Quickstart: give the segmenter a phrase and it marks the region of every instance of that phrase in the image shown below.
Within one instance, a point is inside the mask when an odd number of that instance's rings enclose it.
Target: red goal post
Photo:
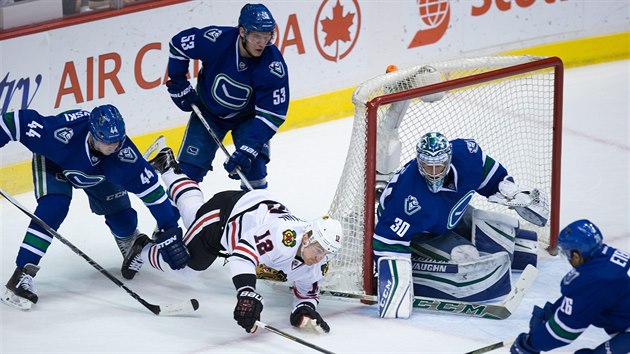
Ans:
[[[359,85],[352,94],[355,113],[350,144],[344,168],[328,214],[341,221],[344,231],[342,249],[333,261],[330,271],[322,285],[323,289],[372,294],[373,265],[372,239],[375,223],[375,192],[377,157],[388,149],[377,148],[377,143],[385,132],[394,133],[401,146],[399,154],[394,154],[394,166],[400,167],[415,156],[415,147],[421,135],[429,131],[440,131],[450,139],[461,138],[474,138],[487,154],[503,164],[519,185],[541,188],[550,198],[551,215],[547,226],[540,228],[521,220],[521,227],[537,232],[540,244],[553,254],[556,250],[559,221],[562,115],[563,65],[558,57],[506,56],[491,56],[446,61],[417,66],[378,76]],[[508,214],[518,218],[517,214],[503,206],[490,203],[477,194],[470,203],[476,207]],[[400,122],[394,130],[385,118],[395,104],[405,107]]]

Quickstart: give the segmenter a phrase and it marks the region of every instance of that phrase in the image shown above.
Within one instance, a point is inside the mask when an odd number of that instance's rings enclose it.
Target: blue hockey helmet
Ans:
[[[445,136],[438,132],[429,132],[422,136],[416,147],[418,168],[420,173],[424,178],[430,191],[436,193],[440,190],[449,171],[452,155],[452,148],[451,144]]]
[[[248,32],[254,31],[255,32],[265,32],[274,33],[276,23],[271,13],[265,5],[261,4],[246,4],[241,10],[238,21],[238,25],[243,27]]]
[[[90,115],[89,122],[90,132],[95,140],[108,144],[118,143],[124,140],[126,136],[125,123],[118,109],[112,105],[107,104],[93,109]]]
[[[572,251],[578,251],[584,258],[589,259],[595,254],[603,248],[603,237],[598,227],[590,221],[586,219],[581,219],[571,223],[561,230],[558,237],[558,245],[570,260]]]

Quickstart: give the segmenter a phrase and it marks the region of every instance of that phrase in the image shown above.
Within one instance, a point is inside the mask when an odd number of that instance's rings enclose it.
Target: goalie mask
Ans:
[[[306,247],[310,245],[314,242],[318,242],[321,247],[329,254],[334,254],[341,248],[342,228],[340,222],[327,216],[324,216],[311,221],[310,225],[311,229],[311,234]]]
[[[585,259],[589,259],[604,247],[603,237],[598,227],[588,220],[582,219],[573,222],[566,226],[560,233],[558,237],[558,243],[563,252],[568,259],[571,259],[571,252],[574,250],[579,252]]]
[[[431,132],[422,136],[416,147],[418,168],[420,173],[424,178],[430,191],[436,193],[440,190],[449,171],[452,155],[452,149],[451,144],[445,136],[438,132]]]

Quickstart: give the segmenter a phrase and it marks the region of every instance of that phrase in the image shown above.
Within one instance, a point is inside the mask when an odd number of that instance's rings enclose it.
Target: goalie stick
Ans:
[[[507,347],[511,346],[514,341],[515,340],[505,340],[507,341],[498,342],[466,353],[464,354],[480,354],[495,350],[503,347]]]
[[[330,354],[334,354],[334,353],[325,349],[303,340],[297,337],[291,335],[287,333],[269,325],[260,321],[256,321],[256,325],[276,334],[301,344],[318,351],[324,353]]]
[[[210,134],[217,145],[219,146],[229,160],[231,155],[213,130],[205,119],[200,109],[195,104],[191,104],[192,109],[202,123],[206,129]],[[253,188],[243,173],[237,165],[236,171],[242,182],[250,192]]]
[[[500,320],[508,318],[516,309],[538,274],[538,269],[530,264],[526,267],[508,295],[500,304],[490,304],[478,303],[414,296],[413,303],[413,308],[421,310],[448,313],[474,317]],[[325,290],[321,290],[321,294],[325,295],[327,294],[335,297],[359,299],[368,301],[377,302],[377,296],[371,295],[367,295]]]
[[[157,315],[172,315],[187,314],[195,311],[199,308],[199,304],[197,300],[193,299],[180,303],[161,306],[149,303],[137,294],[128,288],[118,279],[114,276],[65,238],[48,225],[42,220],[27,209],[2,189],[0,189],[0,194],[8,201],[20,210],[43,228],[52,236],[70,248],[75,254],[79,255],[102,274],[128,293],[132,297],[153,313]]]

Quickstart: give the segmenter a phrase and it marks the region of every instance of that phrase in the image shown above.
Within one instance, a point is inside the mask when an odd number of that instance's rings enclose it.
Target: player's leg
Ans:
[[[39,269],[38,265],[54,238],[35,222],[31,220],[16,258],[16,269],[6,285],[6,289],[2,301],[11,306],[27,310],[38,300],[33,283],[33,278]],[[72,195],[72,187],[67,180],[57,165],[40,155],[34,154],[32,164],[35,197],[38,201],[34,214],[52,228],[57,230],[67,215]]]
[[[218,148],[218,146],[208,131],[196,115],[192,114],[186,129],[178,157],[179,164],[183,172],[191,179],[197,182],[201,182],[207,173],[213,170],[212,163]],[[205,119],[221,141],[227,133],[228,128],[212,119]]]

